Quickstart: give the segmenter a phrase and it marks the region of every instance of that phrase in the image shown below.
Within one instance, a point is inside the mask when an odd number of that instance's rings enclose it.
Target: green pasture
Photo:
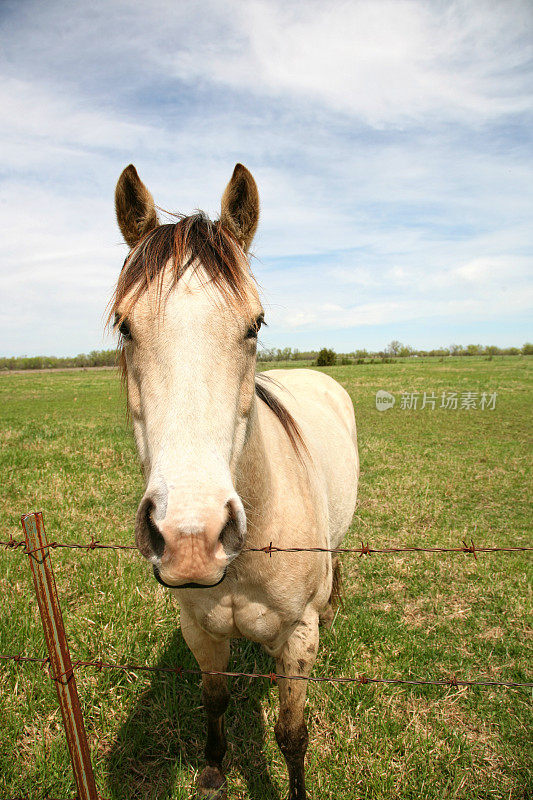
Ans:
[[[472,537],[477,545],[531,545],[530,512],[531,357],[412,359],[401,363],[340,366],[326,369],[353,397],[358,422],[361,474],[359,501],[348,543],[454,545]],[[310,730],[307,770],[310,799],[441,800],[449,798],[508,800],[533,797],[531,692],[502,688],[465,689],[319,683],[309,686],[307,713]],[[442,555],[402,555],[344,556],[345,602],[329,632],[324,630],[315,675],[451,678],[532,681],[531,610],[532,554]],[[86,542],[92,533],[103,542],[132,543],[133,517],[143,488],[118,376],[113,370],[0,375],[1,498],[0,539],[21,535],[20,514],[42,509],[50,539]],[[78,672],[78,683],[100,794],[114,800],[166,800],[192,797],[195,777],[203,765],[204,723],[198,677],[88,670]],[[137,553],[54,551],[52,557],[73,658],[195,666],[179,632],[179,610]],[[0,663],[0,799],[17,796],[70,798],[76,795],[54,687],[40,667]],[[283,800],[287,791],[285,766],[273,734],[278,704],[276,687],[263,680],[232,679],[232,702],[227,715],[229,796],[235,800]],[[25,555],[0,548],[0,653],[46,654]],[[441,392],[497,393],[495,409],[439,409]],[[252,643],[235,642],[231,669],[268,672],[273,666],[266,655]],[[401,409],[401,393],[436,393],[436,408]],[[377,389],[389,390],[396,396],[395,408],[379,413],[374,406]]]

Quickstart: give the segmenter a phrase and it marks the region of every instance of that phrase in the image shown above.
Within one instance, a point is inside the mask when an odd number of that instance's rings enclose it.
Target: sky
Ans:
[[[0,59],[0,198],[3,228],[0,252],[0,355],[70,355],[114,346],[104,328],[106,307],[127,251],[115,223],[113,197],[117,178],[126,164],[134,163],[159,207],[188,214],[198,207],[216,218],[223,190],[237,161],[245,164],[256,178],[261,198],[261,219],[254,245],[253,270],[260,284],[268,325],[261,337],[264,346],[315,349],[327,346],[342,352],[383,349],[393,338],[422,349],[469,342],[516,347],[531,339],[533,196],[532,120],[533,4],[528,0],[353,0],[346,2],[255,0],[176,0],[4,1],[0,5],[2,48]]]

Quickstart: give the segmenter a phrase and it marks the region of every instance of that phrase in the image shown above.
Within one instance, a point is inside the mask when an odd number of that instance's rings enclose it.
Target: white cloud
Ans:
[[[193,40],[193,47],[180,49],[171,61],[177,74],[187,79],[202,78],[242,89],[303,98],[320,103],[377,127],[425,122],[428,117],[446,119],[457,117],[478,121],[504,114],[521,112],[532,107],[527,78],[517,79],[513,72],[525,66],[532,47],[523,47],[532,24],[531,7],[526,3],[509,1],[499,4],[484,2],[425,3],[408,0],[361,0],[347,4],[309,3],[305,11],[301,4],[248,0],[232,4],[233,36],[238,45],[232,47],[223,36],[198,57],[203,25]]]
[[[40,147],[49,145],[58,151],[69,153],[76,150],[97,152],[101,148],[117,147],[136,148],[144,146],[155,147],[161,142],[161,133],[151,127],[123,119],[109,110],[91,108],[82,97],[77,98],[70,93],[59,92],[37,78],[31,82],[6,76],[0,85],[0,102],[4,113],[3,128],[4,135],[11,136],[16,140],[22,139],[39,143]],[[42,159],[43,153],[36,152]]]
[[[514,281],[529,277],[531,265],[528,259],[512,257],[501,257],[478,258],[461,265],[455,270],[455,274],[460,278],[469,283],[484,287],[491,284],[505,284],[510,280]]]
[[[492,295],[488,301],[484,298],[472,296],[459,295],[442,299],[428,298],[427,304],[421,303],[419,299],[409,299],[393,300],[342,307],[337,305],[316,303],[300,306],[296,303],[294,309],[279,315],[279,324],[288,330],[295,329],[320,330],[359,329],[365,326],[388,325],[430,319],[434,325],[436,319],[443,317],[453,321],[464,314],[478,322],[493,318],[501,312],[502,299]],[[533,290],[512,289],[505,298],[505,305],[510,304],[515,313],[527,313],[533,302]],[[361,336],[360,330],[356,335]]]

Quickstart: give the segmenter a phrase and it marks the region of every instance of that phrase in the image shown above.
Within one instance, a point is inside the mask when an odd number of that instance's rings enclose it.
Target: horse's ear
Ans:
[[[153,197],[141,180],[134,166],[130,164],[123,171],[118,180],[115,192],[115,205],[117,220],[124,239],[130,247],[134,247],[142,237],[157,226],[158,222]]]
[[[220,221],[237,239],[245,251],[248,251],[253,239],[259,221],[259,196],[257,186],[252,175],[246,167],[239,163],[235,167],[232,177],[226,188],[222,197]]]

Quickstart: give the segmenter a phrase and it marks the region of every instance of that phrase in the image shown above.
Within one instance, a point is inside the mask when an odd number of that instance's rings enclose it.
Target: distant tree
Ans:
[[[275,361],[275,351],[273,348],[269,348],[263,347],[258,353],[257,357],[258,361]]]
[[[492,346],[486,346],[485,349],[485,354],[491,357],[495,355],[500,354],[500,348],[494,345],[490,345]]]
[[[480,345],[472,344],[468,344],[466,350],[466,354],[470,356],[472,356],[479,355],[482,349]]]
[[[292,350],[289,346],[285,348],[276,350],[276,361],[286,361],[291,360],[292,354]]]
[[[405,346],[397,340],[392,340],[387,346],[385,350],[385,355],[389,355],[394,357],[399,356],[401,349]]]
[[[461,345],[455,344],[451,344],[449,348],[450,355],[455,356],[462,355],[464,351],[464,347]]]
[[[414,352],[414,350],[411,346],[407,345],[401,345],[400,349],[397,355],[401,357],[407,357],[411,356]]]
[[[319,366],[330,366],[335,365],[336,361],[336,355],[335,351],[331,349],[323,348],[318,354],[316,365]]]
[[[525,355],[533,355],[533,344],[528,342],[523,345],[522,350],[522,354]]]

